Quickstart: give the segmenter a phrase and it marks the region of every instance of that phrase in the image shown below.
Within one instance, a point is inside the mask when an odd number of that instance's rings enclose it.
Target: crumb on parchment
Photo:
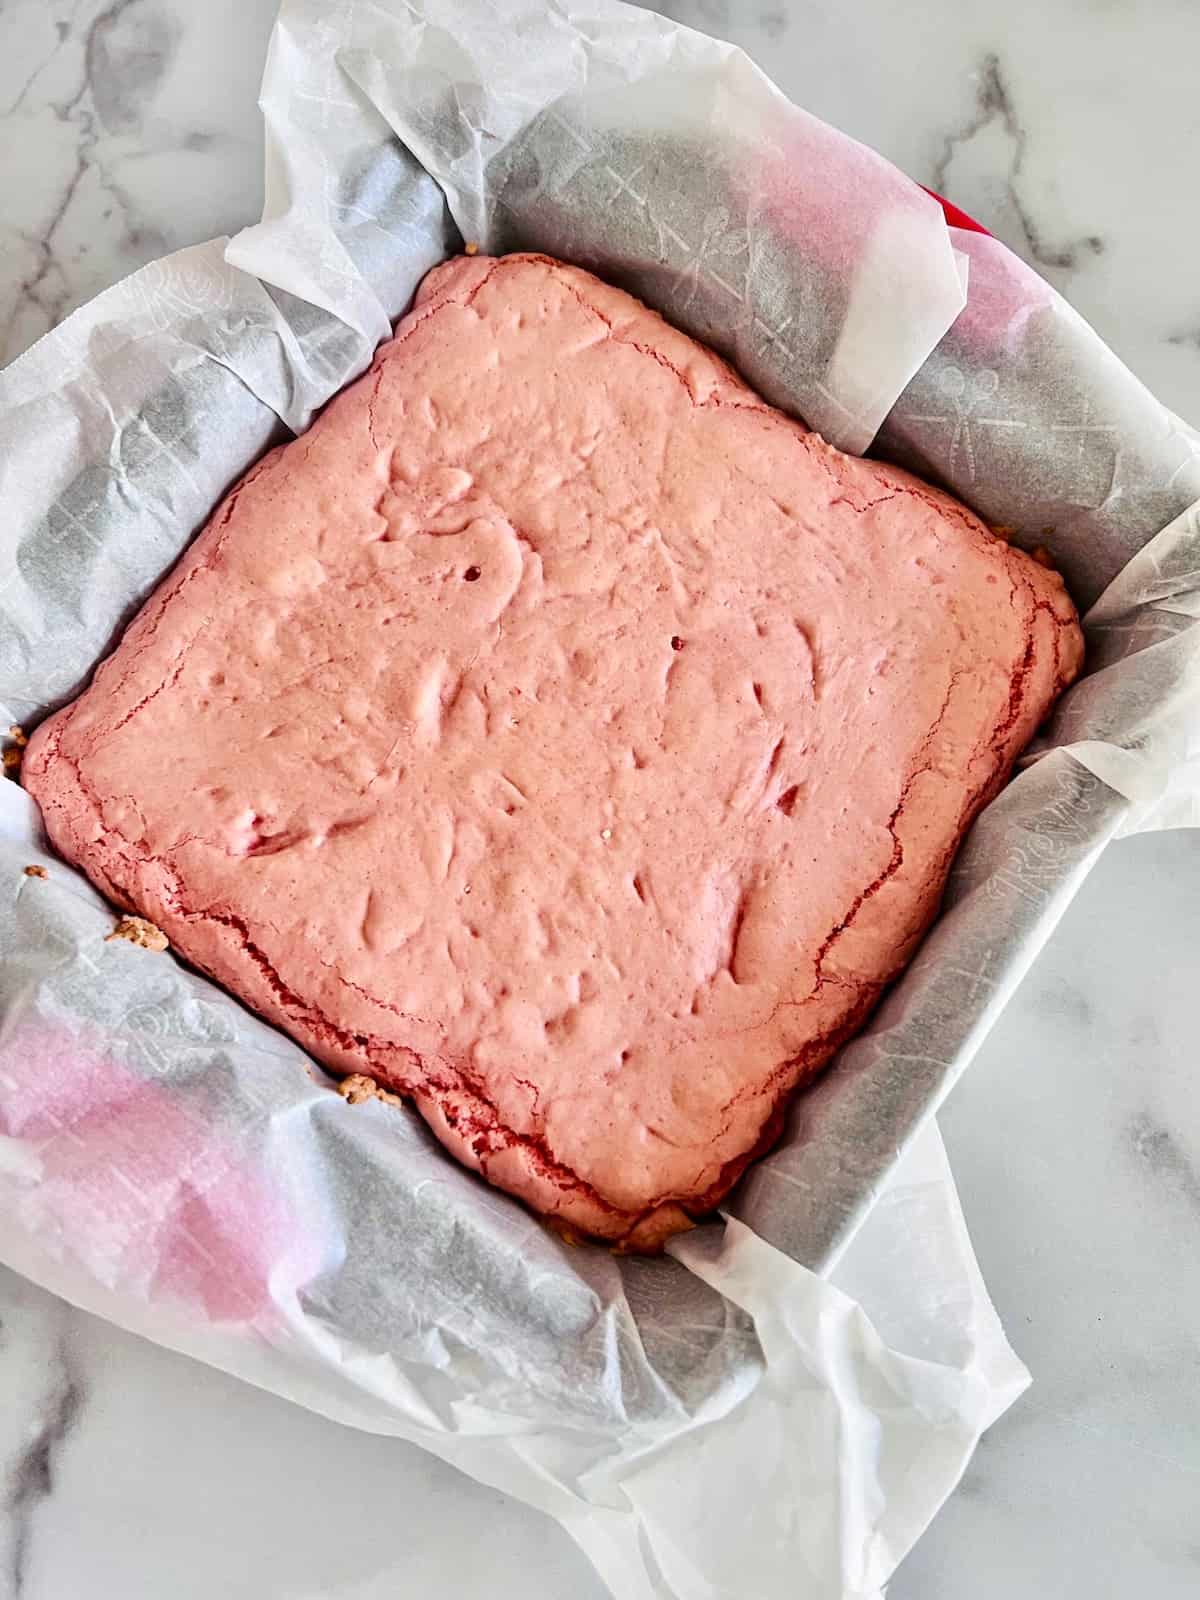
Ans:
[[[563,1244],[573,1247],[578,1247],[591,1242],[587,1237],[572,1226],[555,1215],[548,1215],[541,1218],[546,1229],[557,1236]]]
[[[123,940],[152,951],[166,951],[169,947],[169,940],[164,932],[148,920],[137,916],[122,916],[112,932],[106,936],[106,941]]]
[[[19,725],[14,724],[9,727],[7,735],[8,741],[3,750],[2,763],[4,775],[18,781],[24,749],[28,742],[25,732]]]
[[[356,1073],[348,1075],[337,1084],[337,1093],[352,1106],[374,1099],[396,1105],[403,1105],[402,1097],[381,1088],[372,1078],[365,1074]]]
[[[477,254],[480,248],[478,242],[474,241],[468,241],[464,247],[464,253],[468,256],[473,256]]]
[[[25,866],[24,871],[25,876],[32,878],[46,879],[48,875],[47,869],[43,866],[38,864],[30,864]]]
[[[1027,550],[1029,557],[1044,568],[1053,571],[1057,570],[1055,561],[1050,551],[1045,544],[1039,544]],[[989,526],[990,533],[999,541],[1006,544],[1013,544],[1018,530],[1013,526],[998,524]],[[1053,533],[1053,529],[1047,529],[1042,532]]]
[[[635,1229],[633,1235],[618,1241],[610,1247],[610,1253],[616,1256],[641,1255],[646,1252],[646,1247],[637,1241]],[[699,1225],[694,1218],[685,1214],[676,1220],[675,1235],[694,1229]],[[658,1245],[655,1253],[662,1248]]]

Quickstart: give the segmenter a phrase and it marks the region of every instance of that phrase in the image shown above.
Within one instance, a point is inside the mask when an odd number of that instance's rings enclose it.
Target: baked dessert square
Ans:
[[[893,467],[845,456],[756,397],[721,361],[621,291],[547,257],[456,259],[431,273],[395,336],[304,436],[265,457],[233,491],[78,699],[36,730],[23,769],[56,846],[115,901],[160,926],[176,949],[339,1074],[361,1074],[408,1098],[455,1156],[559,1223],[629,1247],[647,1249],[710,1208],[777,1134],[786,1098],[861,1024],[931,921],[957,844],[1081,662],[1081,633],[1060,577],[998,539],[960,504]]]

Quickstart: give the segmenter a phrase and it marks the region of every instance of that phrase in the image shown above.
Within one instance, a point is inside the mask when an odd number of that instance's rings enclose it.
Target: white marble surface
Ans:
[[[1200,1593],[1200,1058],[1195,1020],[1200,953],[1200,833],[1122,842],[1102,860],[942,1119],[983,1269],[1035,1385],[987,1437],[960,1489],[892,1583],[891,1600],[1008,1600],[1014,1596],[1178,1600]],[[599,1586],[564,1534],[539,1516],[403,1445],[342,1429],[103,1325],[0,1271],[0,1600],[188,1600],[217,1595],[258,1600],[599,1596]],[[966,208],[1047,273],[1176,412],[1200,423],[1200,212],[1195,203],[1200,18],[1193,0],[927,0],[915,9],[880,0],[671,0],[663,10],[744,44],[800,103],[869,142]],[[144,260],[253,220],[261,197],[256,88],[275,0],[0,0],[0,362],[9,359],[75,305]]]

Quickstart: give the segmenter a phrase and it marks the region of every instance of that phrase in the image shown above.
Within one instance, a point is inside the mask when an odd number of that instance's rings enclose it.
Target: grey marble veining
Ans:
[[[359,1434],[65,1307],[0,1268],[0,1320],[13,1327],[11,1344],[0,1348],[0,1508],[10,1485],[9,1462],[39,1442],[61,1394],[58,1335],[64,1333],[70,1367],[85,1396],[68,1431],[49,1447],[49,1493],[29,1500],[19,1524],[0,1511],[0,1597],[8,1600],[142,1600],[485,1600],[604,1600],[604,1591],[564,1533],[540,1514],[466,1478],[404,1441]],[[14,1587],[11,1531],[21,1532],[21,1588]]]
[[[0,1504],[0,1596],[25,1597],[40,1510],[57,1489],[59,1457],[69,1444],[89,1391],[77,1361],[72,1336],[77,1317],[69,1307],[7,1271],[0,1274]]]
[[[72,1368],[68,1346],[62,1341],[56,1351],[59,1380],[40,1407],[40,1415],[28,1444],[10,1466],[6,1513],[10,1523],[10,1578],[14,1595],[22,1595],[33,1534],[33,1519],[40,1503],[53,1493],[55,1486],[55,1462],[57,1453],[69,1437],[86,1394]]]
[[[1200,1592],[1200,1053],[1196,1020],[1200,941],[1200,833],[1124,841],[1102,860],[946,1109],[942,1122],[988,1285],[1035,1384],[986,1437],[960,1488],[891,1585],[890,1600],[1092,1600],[1139,1595],[1181,1600]],[[599,1597],[599,1586],[560,1529],[407,1446],[350,1432],[125,1335],[0,1271],[0,1600],[242,1600],[394,1600],[398,1596]],[[910,9],[879,0],[670,0],[661,10],[746,46],[800,104],[876,147],[979,219],[1056,283],[1173,410],[1200,423],[1200,217],[1193,201],[1198,153],[1194,81],[1200,22],[1193,0],[934,0]],[[239,228],[261,204],[260,137],[255,95],[275,0],[0,0],[0,363],[109,282],[166,250]]]
[[[6,0],[0,7],[0,190],[0,363],[11,359],[38,335],[116,278],[182,244],[237,229],[254,219],[261,205],[261,143],[256,102],[257,82],[275,7],[260,0],[206,0],[202,6],[146,0]]]
[[[1179,1196],[1200,1216],[1200,1166],[1172,1129],[1159,1121],[1149,1112],[1143,1110],[1130,1119],[1126,1132],[1129,1152],[1149,1180],[1168,1193]]]
[[[943,149],[930,174],[929,186],[948,197],[961,189],[960,171],[982,147],[984,169],[1001,193],[988,207],[990,230],[1051,276],[1076,270],[1082,251],[1097,255],[1104,251],[1104,239],[1096,233],[1067,241],[1051,240],[1023,197],[1024,168],[1030,135],[1019,115],[999,56],[992,52],[985,57],[976,74],[976,106],[968,123],[945,134]]]

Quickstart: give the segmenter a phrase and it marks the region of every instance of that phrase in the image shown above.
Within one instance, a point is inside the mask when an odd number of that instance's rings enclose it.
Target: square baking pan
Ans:
[[[9,513],[0,550],[0,696],[8,722],[32,724],[73,694],[236,477],[360,371],[428,268],[461,248],[546,250],[611,278],[729,356],[758,389],[847,447],[872,451],[950,489],[1021,545],[1046,545],[1086,617],[1088,661],[1011,782],[978,819],[956,860],[938,921],[868,1026],[792,1104],[784,1137],[746,1176],[723,1209],[799,1264],[828,1273],[904,1152],[945,1096],[1108,840],[1127,830],[1195,816],[1195,712],[1200,692],[1200,449],[1048,285],[967,219],[951,217],[886,163],[791,107],[739,54],[644,13],[623,13],[628,39],[586,32],[589,74],[548,21],[535,83],[496,38],[475,43],[496,76],[466,85],[460,61],[401,7],[332,14],[313,0],[293,0],[269,72],[270,182],[266,220],[237,239],[178,253],[106,293],[0,375],[0,449]],[[575,1418],[590,1427],[673,1426],[734,1391],[756,1361],[754,1328],[671,1260],[619,1261],[592,1247],[569,1252],[515,1203],[456,1167],[407,1112],[347,1107],[295,1046],[173,960],[136,967],[96,950],[108,913],[81,879],[58,868],[49,893],[21,893],[0,914],[0,1115],[14,1161],[42,1162],[38,1191],[0,1186],[0,1212],[12,1234],[45,1235],[113,1293],[170,1291],[218,1322],[285,1315],[314,1350],[326,1339],[422,1374],[424,1405],[473,1376],[526,1420]],[[309,25],[331,30],[329,89],[317,95],[288,82],[285,49]],[[14,793],[0,860],[16,876],[28,860],[37,820]],[[196,1261],[157,1250],[153,1197],[166,1193]],[[197,1170],[182,1201],[170,1179],[181,1160]],[[692,1344],[682,1372],[675,1347],[685,1324]]]

